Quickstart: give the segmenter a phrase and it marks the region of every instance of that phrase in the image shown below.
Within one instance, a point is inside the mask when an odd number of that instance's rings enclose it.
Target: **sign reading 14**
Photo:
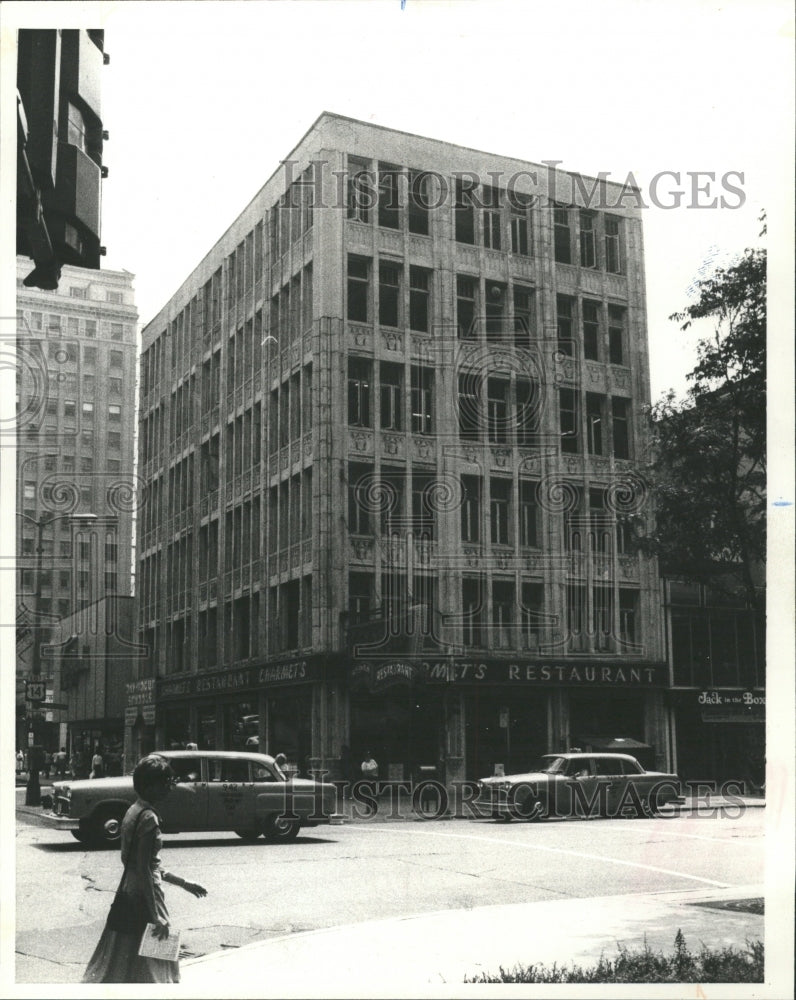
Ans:
[[[26,700],[33,702],[41,702],[45,700],[46,694],[46,683],[42,680],[28,680],[26,683]]]

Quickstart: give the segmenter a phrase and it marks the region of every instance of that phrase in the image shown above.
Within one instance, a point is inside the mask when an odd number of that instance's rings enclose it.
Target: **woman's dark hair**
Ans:
[[[139,795],[143,795],[145,790],[155,785],[165,784],[174,778],[174,773],[167,760],[159,755],[154,754],[143,757],[136,766],[133,773],[133,783],[135,790]]]

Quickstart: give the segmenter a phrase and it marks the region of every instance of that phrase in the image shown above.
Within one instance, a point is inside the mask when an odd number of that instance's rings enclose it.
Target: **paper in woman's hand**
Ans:
[[[154,958],[170,961],[178,961],[180,943],[180,932],[171,929],[167,938],[159,939],[155,935],[156,924],[148,923],[143,934],[138,954],[143,957]]]

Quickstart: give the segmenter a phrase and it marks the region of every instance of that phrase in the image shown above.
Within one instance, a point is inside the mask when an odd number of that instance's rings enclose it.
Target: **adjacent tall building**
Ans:
[[[51,749],[69,739],[70,745],[121,744],[123,703],[109,731],[105,712],[86,708],[95,696],[76,698],[90,671],[89,652],[98,646],[97,629],[114,629],[127,612],[116,614],[110,606],[116,594],[131,598],[133,514],[136,496],[134,457],[137,312],[134,301],[133,276],[127,272],[96,271],[64,266],[58,293],[23,287],[31,262],[20,256],[17,263],[17,666],[18,742],[25,747],[32,732],[36,743]],[[24,680],[40,676],[45,682],[49,702],[64,704],[73,700],[71,713],[64,708],[32,712],[24,701]],[[60,664],[64,655],[69,655],[70,681],[61,685]],[[101,627],[94,609],[104,605]]]
[[[141,707],[131,735],[139,750],[194,741],[206,748],[253,746],[285,754],[300,767],[342,773],[370,749],[387,777],[412,777],[424,766],[448,782],[526,766],[534,754],[620,736],[645,745],[650,764],[670,764],[658,569],[636,546],[650,516],[644,484],[636,469],[646,460],[649,390],[641,215],[633,192],[613,184],[324,113],[143,333],[138,463],[144,485],[138,523],[138,635],[151,651],[130,700]]]

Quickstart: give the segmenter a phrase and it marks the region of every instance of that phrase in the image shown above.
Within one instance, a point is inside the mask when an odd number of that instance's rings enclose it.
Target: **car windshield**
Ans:
[[[542,756],[531,762],[528,772],[539,773],[557,773],[563,770],[565,763],[565,758],[553,756]]]

